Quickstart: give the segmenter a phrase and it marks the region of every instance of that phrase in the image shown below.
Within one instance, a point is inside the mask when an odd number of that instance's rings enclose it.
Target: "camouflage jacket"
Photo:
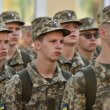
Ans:
[[[6,83],[13,75],[14,74],[10,71],[10,67],[9,67],[6,65],[4,65],[2,69],[1,71],[0,69],[0,98],[1,100],[1,96],[3,92],[4,87]],[[13,69],[13,71],[14,71],[14,70]]]
[[[82,72],[80,70],[78,73],[71,77],[71,78],[66,85],[66,86],[63,98],[62,104],[62,108],[64,108],[68,106],[69,110],[86,110],[86,100],[85,95],[86,87],[86,83],[85,78]],[[102,105],[104,101],[106,98],[106,97],[110,96],[110,64],[102,64],[97,61],[96,61],[93,63],[92,61],[91,66],[94,70],[96,75],[97,83],[97,89],[95,103],[93,106],[93,110],[102,110]]]
[[[8,64],[9,66],[14,68],[17,72],[25,68],[25,64],[26,65],[24,61],[23,62],[23,57],[20,49],[17,48],[15,55],[11,58],[12,59],[7,60],[6,64],[7,62],[7,66]],[[26,53],[26,52],[25,51],[25,53]]]
[[[44,78],[32,67],[31,63],[29,64],[28,64],[27,68],[26,68],[28,72],[32,82],[33,87],[32,88],[32,93],[31,98],[29,102],[25,104],[25,110],[51,110],[47,107],[55,106],[56,107],[52,110],[59,110],[59,109],[61,102],[62,96],[65,86],[65,84],[67,81],[64,77],[62,73],[60,68],[57,65],[57,69],[56,74],[50,81]],[[21,98],[22,94],[22,89],[21,80],[18,74],[14,75],[12,78],[6,86],[4,93],[5,93],[2,98],[5,103],[6,107],[6,110],[22,110],[22,105],[23,103]]]
[[[81,60],[81,56],[76,52],[74,58],[70,61],[66,59],[65,59],[62,55],[58,61],[58,63],[61,68],[70,72],[73,74],[76,74],[74,73],[78,72],[78,70],[84,66],[85,66],[85,65],[82,59]]]

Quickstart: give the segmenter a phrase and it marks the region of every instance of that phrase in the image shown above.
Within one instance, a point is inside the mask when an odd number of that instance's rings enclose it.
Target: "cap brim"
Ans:
[[[7,21],[4,23],[17,23],[21,26],[23,26],[25,23],[22,21],[14,20],[16,21],[12,20],[9,20],[11,21]]]
[[[0,32],[12,33],[12,31],[7,29],[4,29],[0,30]]]
[[[64,22],[63,22],[60,24],[68,23],[72,22],[78,25],[79,26],[81,26],[83,23],[81,21],[75,20],[69,20]]]

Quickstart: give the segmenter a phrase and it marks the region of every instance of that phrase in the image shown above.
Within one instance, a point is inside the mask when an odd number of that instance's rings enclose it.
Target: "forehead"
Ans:
[[[8,38],[9,33],[5,32],[0,32],[0,39],[4,39]]]
[[[61,24],[62,26],[67,27],[71,26],[76,27],[76,26],[79,27],[78,24],[77,24],[73,22],[67,22],[69,23],[65,23]]]
[[[14,22],[13,22],[6,23],[6,26],[13,26],[22,27],[18,24],[20,23]]]

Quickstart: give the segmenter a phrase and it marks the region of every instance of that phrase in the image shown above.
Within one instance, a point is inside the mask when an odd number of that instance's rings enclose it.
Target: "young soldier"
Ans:
[[[33,60],[35,59],[36,55],[33,51],[32,42],[32,29],[31,25],[26,25],[22,27],[22,34],[19,40],[19,48],[22,50],[27,52]]]
[[[75,74],[75,72],[77,72],[80,68],[84,66],[84,63],[81,58],[79,54],[75,51],[76,45],[78,41],[79,37],[79,26],[83,25],[82,24],[81,22],[77,20],[77,17],[74,11],[70,10],[65,10],[57,12],[54,16],[54,19],[57,19],[65,29],[69,29],[71,32],[71,34],[65,37],[64,40],[64,45],[63,52],[61,57],[58,61],[59,64],[61,68],[62,68],[69,71],[73,74]]]
[[[7,64],[12,67],[17,71],[19,71],[24,68],[26,67],[27,63],[31,61],[30,57],[26,52],[22,51],[21,52],[19,48],[18,50],[18,42],[21,31],[21,26],[25,25],[24,24],[24,22],[20,20],[20,18],[19,14],[15,11],[6,11],[2,13],[1,16],[5,23],[8,28],[8,29],[12,30],[12,33],[10,33],[9,38],[9,45],[7,57]]]
[[[80,55],[84,57],[89,61],[93,59],[94,57],[94,53],[96,49],[98,41],[97,39],[99,38],[98,29],[95,23],[94,19],[86,17],[86,18],[81,19],[81,21],[83,24],[80,28],[80,35],[78,43],[78,51]]]
[[[62,109],[67,108],[69,109],[67,110],[102,110],[102,106],[105,100],[109,95],[110,97],[110,6],[108,6],[103,9],[103,10],[98,13],[98,20],[100,25],[99,28],[99,32],[102,45],[102,50],[100,54],[94,62],[93,61],[91,65],[91,70],[90,67],[86,67],[85,70],[81,71],[78,72],[75,76],[71,78],[67,84],[64,94],[63,99],[62,105]],[[88,76],[88,77],[85,76],[89,75]]]
[[[62,97],[65,86],[65,84],[67,81],[67,80],[71,75],[66,72],[66,73],[60,68],[55,64],[58,62],[56,62],[59,58],[60,57],[63,46],[63,37],[71,33],[69,32],[71,31],[62,28],[58,22],[49,17],[40,17],[33,20],[32,25],[32,31],[34,43],[35,47],[37,51],[37,58],[34,63],[28,64],[28,65],[26,69],[25,69],[21,72],[13,77],[7,85],[6,84],[5,94],[3,97],[3,102],[4,100],[6,106],[6,110],[22,110],[23,106],[25,110],[59,110]],[[25,96],[27,95],[25,94],[29,93],[29,92],[31,88],[30,98]],[[23,75],[24,73],[24,80],[25,82],[23,82]],[[26,76],[28,75],[28,80],[26,80]],[[23,104],[23,100],[25,103],[24,107],[22,104]],[[30,81],[30,86],[28,85],[29,83]],[[25,100],[25,99],[29,99],[30,100]],[[69,76],[69,77],[66,76],[70,75]],[[26,84],[24,85],[23,83],[24,83]]]
[[[4,106],[2,102],[1,101],[1,96],[3,92],[4,87],[7,81],[11,78],[14,73],[15,75],[15,72],[12,68],[8,67],[5,63],[7,52],[7,50],[9,42],[8,37],[9,39],[9,33],[11,33],[11,31],[7,28],[6,27],[4,23],[2,21],[0,17],[0,110],[4,110]]]

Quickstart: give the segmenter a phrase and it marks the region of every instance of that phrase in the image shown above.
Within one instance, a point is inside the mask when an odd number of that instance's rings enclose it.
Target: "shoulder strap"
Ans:
[[[87,67],[81,69],[81,70],[83,73],[86,80],[86,94],[85,92],[86,100],[86,110],[92,110],[92,107],[95,102],[96,94],[97,86],[96,88],[97,85],[96,76],[94,71],[91,66],[87,66]]]
[[[61,69],[63,75],[66,80],[67,80],[72,76],[71,73],[63,69]]]
[[[22,50],[21,51],[22,58],[25,64],[24,63],[25,68],[30,61],[31,63],[31,59],[29,55],[29,54]]]
[[[25,102],[29,102],[29,101],[31,98],[32,88],[32,84],[29,74],[25,68],[24,70],[23,70],[18,73],[22,82],[22,101]]]

